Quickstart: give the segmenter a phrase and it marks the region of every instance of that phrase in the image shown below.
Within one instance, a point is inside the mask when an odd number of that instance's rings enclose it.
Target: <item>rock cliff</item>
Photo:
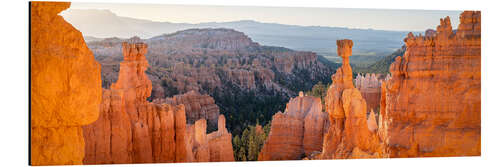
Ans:
[[[122,45],[124,59],[120,64],[120,72],[117,82],[111,85],[111,89],[103,91],[103,98],[100,111],[101,115],[96,122],[84,127],[83,131],[86,143],[84,164],[133,163],[172,162],[206,162],[211,161],[206,130],[207,123],[205,119],[198,120],[192,124],[187,124],[185,105],[169,104],[158,101],[148,103],[147,99],[151,94],[152,84],[145,72],[148,67],[148,62],[145,56],[147,52],[147,44],[141,43],[130,44],[125,42]],[[230,150],[219,150],[227,152],[232,152],[232,146]],[[230,138],[225,140],[231,141]]]
[[[325,106],[329,116],[329,127],[324,140],[321,158],[327,159],[350,158],[362,158],[381,157],[383,148],[376,132],[370,131],[367,121],[367,105],[359,90],[354,87],[352,79],[352,70],[349,64],[349,57],[352,53],[353,41],[347,40],[337,40],[338,52],[343,61],[342,67],[340,67],[332,77],[332,83],[327,92],[327,96],[325,100]]]
[[[440,20],[440,24],[435,31],[428,31],[425,36],[415,36],[410,32],[405,40],[407,50],[404,56],[396,58],[390,69],[393,78],[382,85],[381,116],[381,135],[388,147],[390,157],[463,156],[474,156],[481,155],[481,13],[477,11],[464,11],[460,17],[460,23],[457,30],[453,32],[449,17]]]
[[[84,153],[85,144],[81,127],[96,121],[99,115],[99,106],[101,99],[101,66],[94,58],[92,53],[87,47],[81,33],[57,14],[70,7],[70,3],[56,2],[30,2],[31,25],[30,29],[31,37],[30,45],[31,49],[31,71],[30,75],[31,85],[31,155],[30,164],[35,165],[61,165],[82,164]]]
[[[316,151],[320,152],[322,147],[323,135],[327,118],[325,113],[322,112],[321,98],[309,96],[305,96],[300,91],[299,96],[290,100],[284,113],[279,112],[273,116],[270,133],[259,154],[258,160],[286,160],[301,159],[304,155],[308,155]]]

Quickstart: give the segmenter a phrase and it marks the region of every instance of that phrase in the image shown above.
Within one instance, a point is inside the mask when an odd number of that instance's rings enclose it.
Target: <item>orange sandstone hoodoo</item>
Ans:
[[[145,57],[147,50],[147,44],[137,43],[130,44],[126,42],[122,44],[124,61],[120,63],[120,69],[118,81],[111,85],[111,90],[104,90],[101,106],[101,117],[93,124],[84,127],[85,140],[87,144],[85,148],[86,154],[84,162],[85,164],[132,163],[173,162],[197,162],[220,161],[234,161],[233,156],[224,156],[210,155],[228,152],[232,153],[232,147],[226,147],[227,143],[231,143],[231,136],[224,127],[219,125],[219,129],[208,137],[206,133],[207,123],[205,119],[198,120],[192,125],[186,124],[186,115],[184,105],[174,105],[157,102],[151,103],[146,100],[151,94],[151,82],[145,73],[148,67],[148,63]],[[215,143],[211,148],[208,143]],[[210,150],[209,148],[225,150]],[[225,125],[225,122],[219,123]]]
[[[359,90],[354,87],[352,77],[352,70],[349,63],[349,57],[352,53],[353,42],[350,40],[337,40],[338,54],[343,60],[342,66],[336,72],[332,77],[332,84],[328,90],[325,102],[326,112],[328,112],[330,124],[324,140],[321,158],[326,159],[349,158],[374,158],[383,156],[383,147],[375,131],[376,127],[368,127],[366,109],[367,105]]]
[[[70,24],[65,21],[58,13],[70,7],[70,3],[56,2],[31,2],[31,21],[31,39],[30,43],[31,49],[31,71],[30,75],[31,85],[31,157],[30,164],[35,165],[59,165],[82,164],[84,157],[85,144],[82,131],[82,126],[94,122],[98,117],[101,100],[101,67],[85,44],[82,34]]]
[[[381,124],[381,135],[388,148],[388,152],[391,157],[449,156],[476,156],[481,154],[481,15],[479,11],[464,11],[460,17],[460,23],[457,30],[453,32],[449,17],[441,19],[436,31],[429,31],[423,36],[415,36],[410,32],[405,40],[407,50],[403,57],[397,57],[395,62],[390,67],[392,78],[382,85],[382,91],[381,110],[380,120]]]
[[[321,99],[317,97],[305,96],[300,92],[298,97],[291,99],[288,104],[284,113],[279,112],[274,115],[272,120],[270,133],[259,155],[258,160],[282,160],[299,159],[303,158],[303,155],[309,155],[315,152],[321,152],[324,131],[327,117],[322,111]]]
[[[190,124],[194,124],[195,121],[203,118],[207,120],[207,129],[214,130],[212,129],[217,129],[218,119],[220,111],[219,112],[219,107],[215,104],[215,100],[211,96],[207,95],[203,95],[196,91],[192,90],[184,94],[176,95],[174,97],[163,99],[155,99],[156,101],[174,105],[178,105],[183,104],[185,107],[187,122]]]

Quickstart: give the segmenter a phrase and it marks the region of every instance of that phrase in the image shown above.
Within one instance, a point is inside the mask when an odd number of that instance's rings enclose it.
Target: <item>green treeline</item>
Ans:
[[[234,137],[232,142],[234,155],[236,161],[255,161],[258,159],[258,155],[263,146],[268,135],[270,130],[270,123],[262,128],[257,128],[261,125],[252,126],[250,125],[242,132],[241,136],[238,135]]]

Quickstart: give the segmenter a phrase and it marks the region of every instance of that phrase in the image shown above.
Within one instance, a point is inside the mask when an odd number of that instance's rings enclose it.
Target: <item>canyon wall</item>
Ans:
[[[86,144],[84,164],[146,163],[161,162],[202,162],[215,161],[221,159],[210,159],[209,140],[206,133],[207,127],[207,122],[204,118],[197,120],[192,124],[188,124],[186,110],[184,105],[168,104],[158,101],[152,102],[146,101],[152,90],[152,84],[145,72],[149,65],[145,56],[147,52],[147,44],[141,43],[130,44],[125,42],[122,45],[124,60],[120,64],[120,70],[117,82],[111,85],[111,89],[103,91],[103,98],[100,111],[101,115],[95,123],[85,126],[83,130]],[[232,152],[232,147],[220,147],[226,149],[220,152]],[[231,138],[224,138],[224,142],[231,142]],[[223,131],[226,127],[221,127],[219,131]]]
[[[64,165],[81,164],[84,157],[85,144],[82,131],[82,126],[93,122],[99,117],[99,105],[101,101],[101,67],[94,58],[92,53],[87,47],[81,33],[57,14],[70,7],[70,3],[56,2],[30,2],[31,25],[30,29],[31,35],[30,47],[31,47],[30,63],[31,97],[31,165]]]
[[[322,152],[319,158],[326,159],[353,158],[374,158],[383,156],[383,146],[380,141],[376,132],[369,130],[375,127],[368,128],[367,111],[367,105],[359,90],[354,87],[352,77],[352,70],[349,63],[349,57],[352,53],[353,41],[347,40],[337,40],[338,53],[343,60],[342,66],[336,72],[332,77],[332,83],[327,92],[325,103],[326,111],[329,116],[329,128],[324,138]]]
[[[321,98],[309,96],[305,96],[300,91],[299,96],[290,100],[284,113],[279,112],[274,115],[271,124],[271,129],[269,135],[264,144],[258,157],[258,160],[282,160],[301,159],[304,155],[308,155],[315,151],[320,152],[323,139],[324,127],[326,123],[326,113],[322,112]]]
[[[440,24],[435,31],[429,31],[423,36],[415,36],[410,32],[405,40],[407,50],[404,56],[396,58],[390,69],[393,78],[382,84],[381,114],[379,119],[381,123],[381,135],[391,157],[464,156],[474,156],[481,155],[481,13],[477,11],[465,11],[460,16],[460,23],[456,31],[452,30],[449,17],[440,20]]]

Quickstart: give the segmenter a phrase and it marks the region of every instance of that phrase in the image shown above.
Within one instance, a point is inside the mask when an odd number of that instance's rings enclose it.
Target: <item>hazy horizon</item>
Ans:
[[[271,23],[304,26],[341,27],[353,29],[368,29],[394,31],[401,31],[422,32],[430,28],[434,29],[439,23],[439,19],[448,16],[450,17],[453,28],[457,28],[460,11],[414,10],[382,9],[360,9],[338,8],[309,8],[287,7],[266,7],[244,6],[222,6],[200,5],[180,5],[158,4],[129,4],[107,3],[81,3],[75,2],[71,4],[70,9],[95,9],[108,10],[118,16],[160,22],[183,23],[195,24],[211,22],[230,22],[248,20],[265,23]]]

